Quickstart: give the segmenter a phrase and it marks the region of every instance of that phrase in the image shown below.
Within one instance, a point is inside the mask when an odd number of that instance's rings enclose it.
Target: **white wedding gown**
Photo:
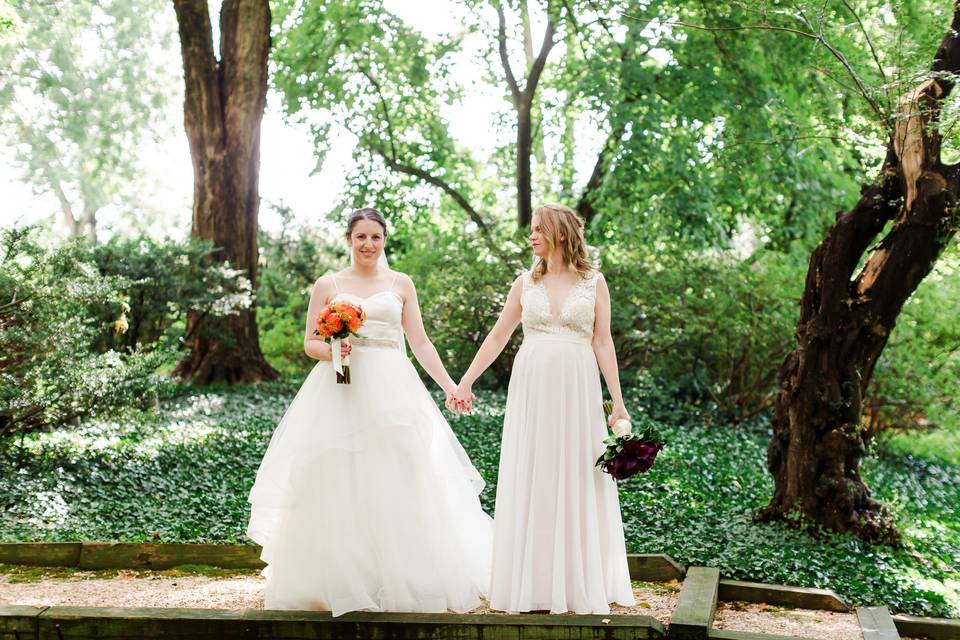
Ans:
[[[267,563],[266,609],[306,609],[332,611],[334,616],[353,610],[420,612],[468,611],[480,605],[489,585],[493,523],[478,503],[483,481],[404,353],[401,323],[402,299],[390,289],[366,298],[339,292],[334,299],[359,303],[368,317],[360,332],[366,339],[352,339],[351,384],[336,384],[332,362],[321,361],[313,368],[272,436],[248,499],[252,506],[247,535],[263,547],[261,558]]]
[[[604,450],[603,441],[607,436],[598,366],[592,346],[597,273],[577,281],[554,317],[545,285],[523,275],[522,320],[524,338],[513,364],[506,404],[496,500],[493,562],[490,607],[510,612],[539,611],[608,614],[611,601],[627,606],[635,604],[628,568],[616,481],[593,465]]]

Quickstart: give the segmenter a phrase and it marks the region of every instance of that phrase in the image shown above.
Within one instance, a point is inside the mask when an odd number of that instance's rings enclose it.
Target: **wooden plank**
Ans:
[[[38,615],[48,608],[44,606],[39,607],[18,605],[0,606],[0,640],[32,640],[37,637],[38,629]]]
[[[724,579],[720,581],[718,596],[719,600],[727,602],[732,601],[741,601],[768,604],[787,607],[842,612],[850,612],[850,607],[833,590],[809,588],[785,585],[775,585]]]
[[[632,580],[637,580],[657,582],[667,582],[673,580],[683,580],[685,569],[669,556],[665,554],[628,554],[627,558],[630,576]]]
[[[863,635],[864,640],[900,640],[900,636],[888,609],[885,607],[859,607],[856,612]]]
[[[711,625],[715,615],[719,582],[719,569],[710,567],[690,567],[686,574],[677,604],[672,615],[670,623],[670,637],[682,640],[700,640],[708,637],[707,632]]]
[[[796,636],[786,636],[742,631],[709,629],[707,638],[719,640],[811,640],[813,639]]]
[[[80,557],[81,543],[76,542],[51,543],[47,542],[27,542],[23,543],[0,543],[0,564],[39,566],[76,566]]]
[[[894,615],[893,620],[901,636],[913,636],[926,637],[932,640],[960,640],[960,619],[937,618],[902,615]]]
[[[287,640],[339,640],[343,638],[389,638],[399,640],[431,638],[455,638],[461,640],[534,640],[560,637],[570,640],[594,640],[599,637],[612,640],[642,640],[664,638],[663,626],[656,619],[647,616],[551,615],[492,615],[420,614],[354,612],[334,618],[327,612],[239,610],[51,607],[40,616],[38,638],[45,640],[109,638],[115,640],[148,638],[214,640],[224,639],[283,638]]]
[[[227,568],[261,568],[266,565],[259,559],[260,547],[253,545],[172,544],[152,543],[129,543],[83,542],[77,566],[85,570],[121,568],[140,569],[164,569],[186,564],[201,564]]]

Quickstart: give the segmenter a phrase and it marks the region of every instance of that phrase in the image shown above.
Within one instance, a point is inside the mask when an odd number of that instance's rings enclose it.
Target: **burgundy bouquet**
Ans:
[[[617,434],[609,436],[604,442],[606,449],[603,455],[598,458],[596,465],[617,480],[625,480],[639,473],[643,473],[649,470],[653,465],[659,452],[663,447],[654,425],[647,417],[645,421],[645,428],[638,434],[624,428],[623,421],[619,421],[615,428]],[[605,413],[609,415],[611,408],[609,403],[604,402]]]

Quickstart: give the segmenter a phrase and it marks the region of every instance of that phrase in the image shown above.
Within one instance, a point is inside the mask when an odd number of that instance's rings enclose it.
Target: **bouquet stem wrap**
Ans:
[[[337,384],[350,384],[349,365],[350,356],[341,356],[341,348],[342,338],[334,338],[331,343],[332,349],[332,356],[334,369],[337,375]]]

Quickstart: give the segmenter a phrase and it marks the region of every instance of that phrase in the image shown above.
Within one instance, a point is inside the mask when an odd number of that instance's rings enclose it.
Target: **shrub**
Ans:
[[[113,350],[170,350],[181,345],[188,312],[193,311],[209,315],[225,315],[252,304],[250,283],[243,272],[231,268],[228,264],[209,261],[209,256],[215,249],[211,242],[188,239],[183,241],[166,240],[160,241],[141,237],[132,239],[114,238],[103,244],[89,249],[89,258],[103,275],[119,283],[123,306],[118,321],[126,326],[125,331],[103,332],[97,336],[94,347],[98,352]],[[116,319],[116,305],[93,305],[100,322],[108,323]]]
[[[410,235],[408,249],[396,262],[396,268],[409,274],[416,285],[425,327],[450,374],[456,379],[464,372],[499,316],[512,283],[524,266],[521,247],[507,239],[502,244],[507,256],[494,256],[476,234],[464,234],[456,230],[434,229]],[[520,342],[519,331],[480,381],[480,386],[505,387],[509,379],[511,362]]]
[[[30,228],[4,230],[0,236],[0,401],[0,436],[41,430],[91,415],[109,413],[121,408],[149,403],[159,382],[152,374],[165,357],[162,351],[148,352],[142,349],[123,351],[110,349],[91,355],[91,346],[111,332],[123,328],[119,321],[124,303],[123,289],[131,284],[119,276],[104,276],[88,258],[87,248],[76,242],[51,251],[41,248],[34,240],[34,230]],[[105,309],[114,309],[114,325],[101,315]]]
[[[772,252],[759,253],[743,263],[724,256],[650,250],[646,247],[622,248],[614,247],[603,251],[603,268],[611,290],[613,333],[622,369],[646,371],[674,396],[690,401],[708,401],[729,420],[744,421],[769,409],[776,394],[778,366],[791,348],[804,266],[794,255]]]
[[[257,320],[261,350],[269,362],[284,375],[303,376],[314,363],[303,351],[303,336],[309,299],[315,281],[327,272],[338,270],[346,262],[345,251],[334,236],[306,226],[292,227],[289,216],[285,216],[281,233],[274,235],[261,231],[259,238],[260,254],[260,267],[257,284]]]
[[[940,427],[952,432],[960,431],[960,417],[957,412],[957,399],[960,395],[960,324],[955,320],[960,314],[960,277],[960,252],[954,244],[947,252],[904,307],[888,343],[877,362],[864,407],[864,424],[869,434],[874,435],[882,431],[928,430]]]

